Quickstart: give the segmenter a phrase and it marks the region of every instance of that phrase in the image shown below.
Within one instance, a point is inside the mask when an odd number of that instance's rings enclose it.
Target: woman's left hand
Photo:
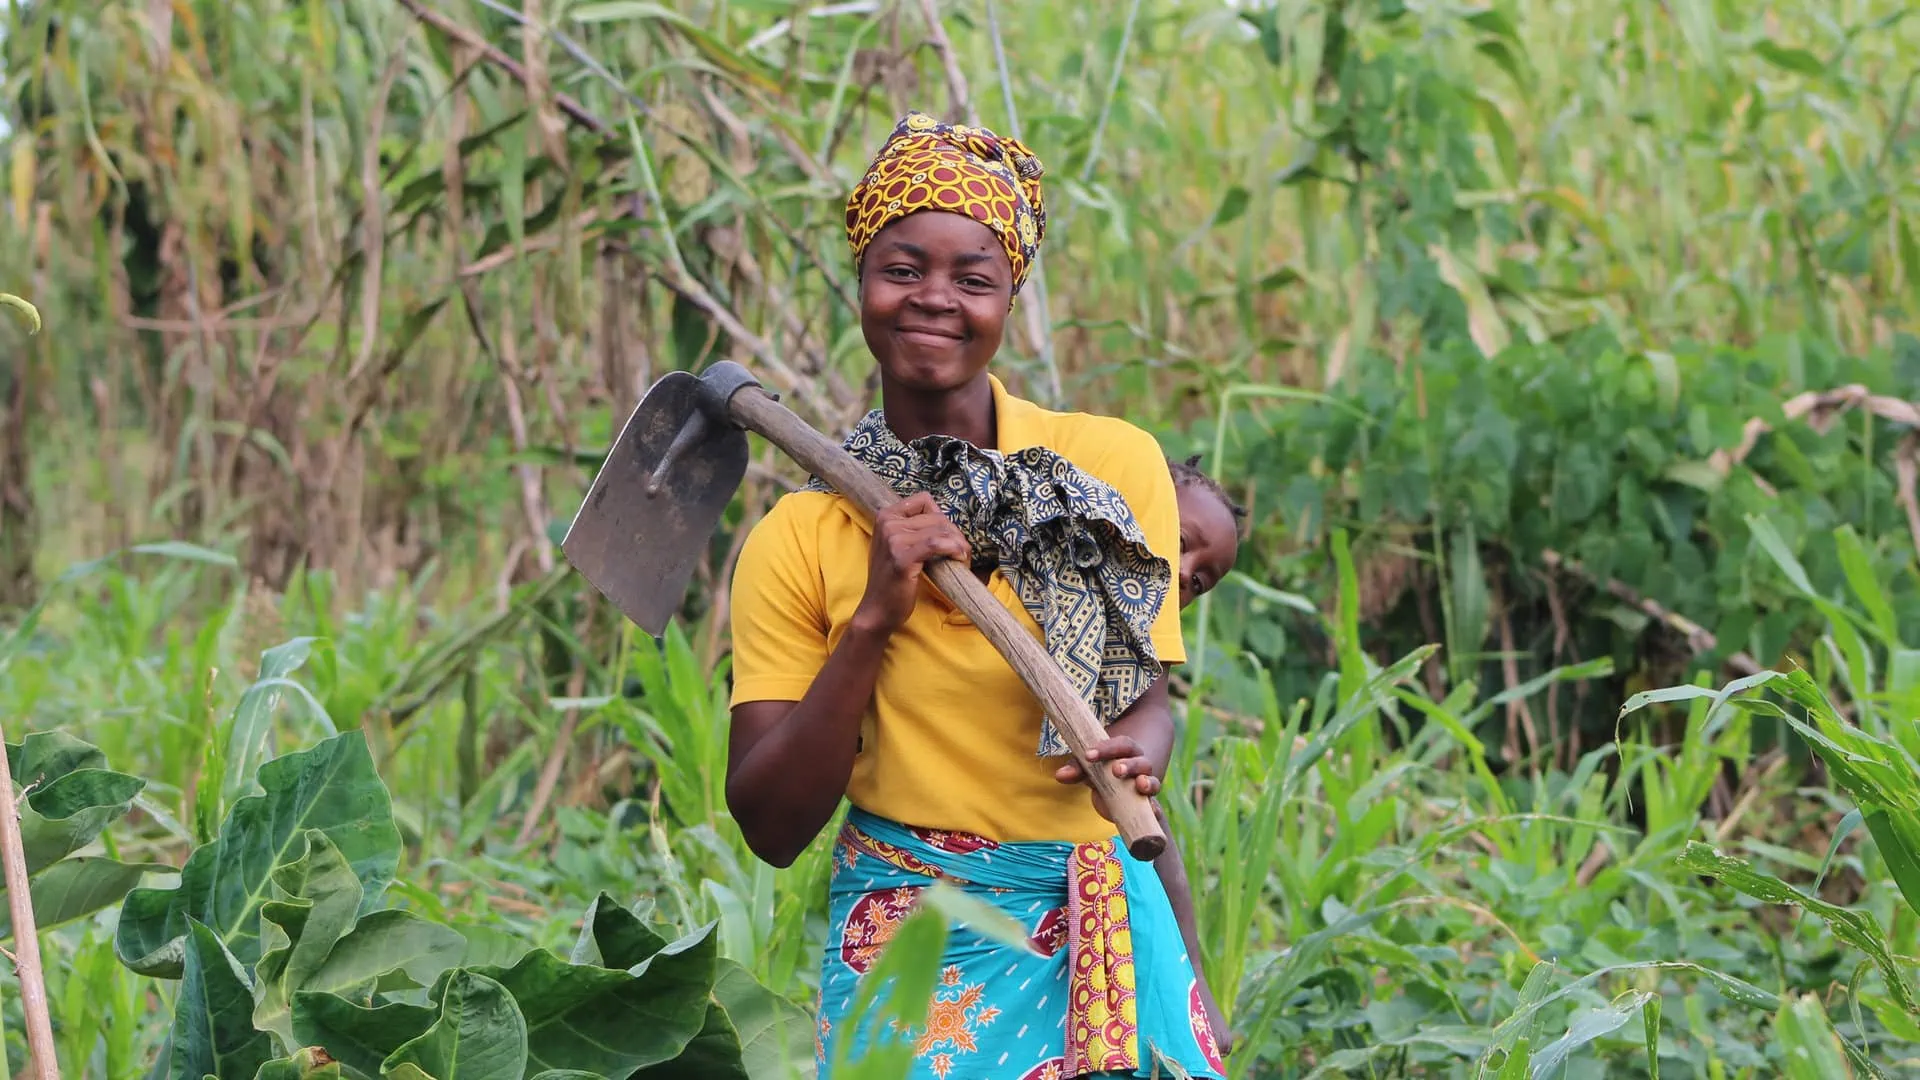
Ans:
[[[1088,748],[1088,758],[1098,766],[1109,767],[1115,777],[1122,780],[1131,779],[1137,791],[1144,796],[1153,797],[1161,791],[1161,779],[1156,775],[1154,764],[1139,743],[1132,736],[1121,735],[1110,737]],[[1077,760],[1071,760],[1055,771],[1056,781],[1065,784],[1088,782],[1086,771]],[[1097,788],[1092,791],[1093,805],[1101,815],[1111,821],[1112,816]]]

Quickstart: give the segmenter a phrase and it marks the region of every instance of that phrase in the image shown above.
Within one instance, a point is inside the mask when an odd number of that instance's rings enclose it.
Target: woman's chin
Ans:
[[[920,350],[898,352],[883,369],[891,381],[902,388],[923,393],[951,391],[963,387],[979,374],[967,362],[958,349],[944,351]]]

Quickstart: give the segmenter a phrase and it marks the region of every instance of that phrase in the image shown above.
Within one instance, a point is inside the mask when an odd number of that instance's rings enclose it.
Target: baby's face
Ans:
[[[1185,484],[1176,489],[1181,526],[1179,576],[1180,604],[1183,609],[1216,585],[1233,567],[1237,558],[1238,534],[1235,517],[1228,507],[1214,494],[1199,485]]]

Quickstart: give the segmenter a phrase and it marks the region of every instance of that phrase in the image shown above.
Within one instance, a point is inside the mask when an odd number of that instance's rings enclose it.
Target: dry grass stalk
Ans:
[[[31,1058],[30,1067],[34,1080],[58,1080],[59,1073],[34,912],[10,764],[0,745],[0,860],[3,866],[16,953],[14,959]]]

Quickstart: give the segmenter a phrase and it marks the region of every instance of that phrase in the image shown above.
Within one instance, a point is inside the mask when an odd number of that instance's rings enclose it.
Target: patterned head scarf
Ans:
[[[1030,272],[1045,230],[1046,216],[1040,180],[1044,170],[1038,158],[1018,140],[999,136],[983,128],[943,123],[924,113],[911,112],[901,119],[848,199],[845,224],[856,270],[868,245],[884,226],[920,210],[943,210],[969,216],[996,232],[1009,258],[1014,278],[1012,292],[1016,296]]]

